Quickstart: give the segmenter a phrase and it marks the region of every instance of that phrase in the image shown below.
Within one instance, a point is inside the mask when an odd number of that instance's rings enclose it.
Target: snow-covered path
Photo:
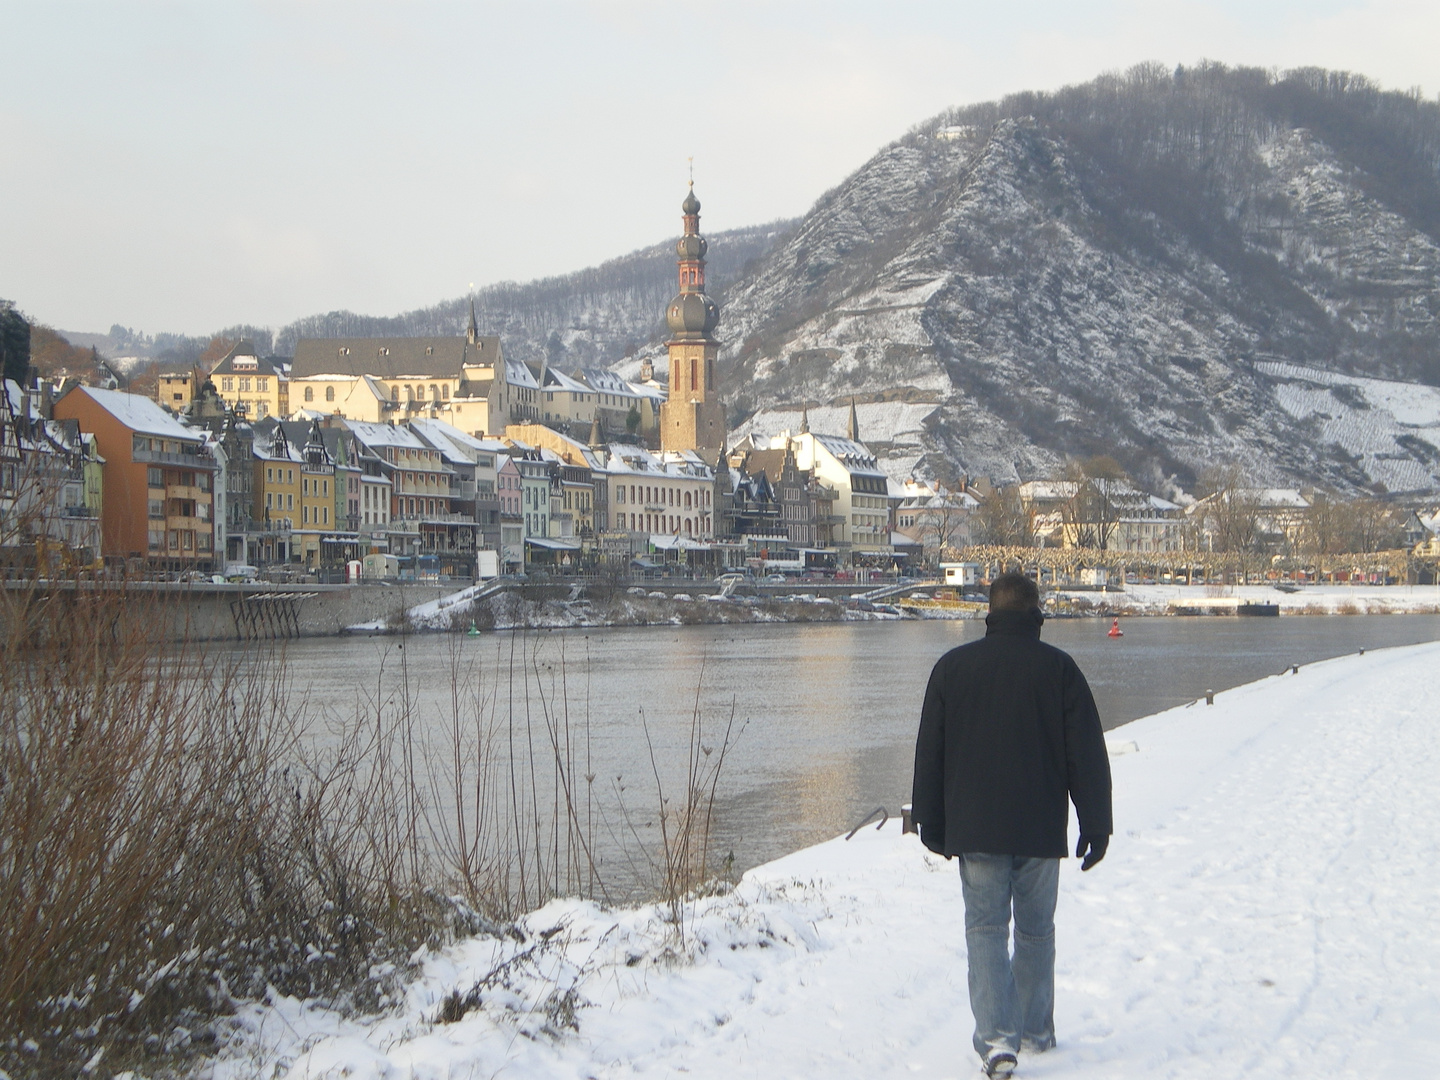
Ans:
[[[1214,704],[1172,710],[1111,731],[1118,833],[1103,864],[1084,876],[1073,859],[1063,866],[1058,916],[1057,1049],[1022,1059],[1017,1077],[1440,1076],[1440,685],[1440,642],[1332,660],[1218,695]],[[282,1061],[281,1075],[403,1078],[684,1076],[689,1077],[972,1077],[980,1074],[971,1049],[959,883],[955,865],[931,856],[893,823],[798,853],[750,872],[733,893],[701,901],[688,920],[683,947],[656,909],[606,913],[587,903],[557,902],[527,918],[532,933],[559,926],[554,947],[482,996],[482,1006],[454,1024],[431,1024],[445,993],[468,988],[519,946],[477,938],[426,961],[404,1014],[363,1025],[283,1001],[244,1014],[233,1057],[216,1063],[218,1076],[253,1075]],[[563,1027],[564,1014],[542,1004],[556,985],[575,990],[578,1031]]]

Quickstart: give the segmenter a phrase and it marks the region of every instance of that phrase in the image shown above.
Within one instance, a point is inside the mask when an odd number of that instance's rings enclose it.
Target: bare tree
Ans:
[[[1235,465],[1213,467],[1202,474],[1202,485],[1208,493],[1203,501],[1201,529],[1204,540],[1211,550],[1236,556],[1239,566],[1242,583],[1247,582],[1251,570],[1263,547],[1261,528],[1262,507],[1259,494],[1250,484],[1242,468]]]
[[[919,537],[927,555],[933,552],[936,558],[940,560],[955,556],[960,548],[968,546],[972,541],[972,519],[974,512],[965,494],[941,490],[926,502],[918,515]]]
[[[1082,461],[1071,461],[1065,468],[1062,482],[1068,486],[1071,493],[1059,506],[1066,533],[1075,547],[1108,550],[1119,526],[1122,509],[1121,504],[1124,494],[1132,490],[1128,475],[1113,457],[1099,456]]]
[[[1338,553],[1345,550],[1348,514],[1348,504],[1330,493],[1317,490],[1310,499],[1310,506],[1301,535],[1301,550],[1310,555],[1325,555]]]
[[[1346,548],[1352,552],[1371,553],[1401,547],[1404,515],[1397,507],[1375,498],[1360,498],[1348,504],[1345,525]]]
[[[994,489],[982,497],[975,518],[972,535],[976,543],[1000,546],[1029,547],[1033,545],[1034,533],[1032,517],[1020,498],[1018,485]]]

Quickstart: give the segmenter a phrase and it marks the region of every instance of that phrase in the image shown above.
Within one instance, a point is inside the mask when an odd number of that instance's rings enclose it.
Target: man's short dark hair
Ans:
[[[1009,610],[1028,611],[1039,607],[1039,592],[1036,581],[1020,572],[1004,573],[992,582],[989,594],[989,606],[991,611],[1005,611]]]

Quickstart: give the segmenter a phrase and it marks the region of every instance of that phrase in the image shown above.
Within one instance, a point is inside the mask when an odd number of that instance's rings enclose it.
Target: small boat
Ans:
[[[1112,622],[1112,627],[1108,630],[1107,635],[1112,638],[1117,638],[1122,637],[1124,633],[1119,627],[1117,617]]]

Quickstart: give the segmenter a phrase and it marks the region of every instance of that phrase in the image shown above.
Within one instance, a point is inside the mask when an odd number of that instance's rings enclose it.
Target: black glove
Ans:
[[[1090,837],[1083,834],[1079,837],[1075,854],[1077,858],[1084,857],[1081,867],[1082,871],[1087,871],[1100,862],[1104,857],[1108,848],[1109,836],[1103,835],[1096,837]]]

